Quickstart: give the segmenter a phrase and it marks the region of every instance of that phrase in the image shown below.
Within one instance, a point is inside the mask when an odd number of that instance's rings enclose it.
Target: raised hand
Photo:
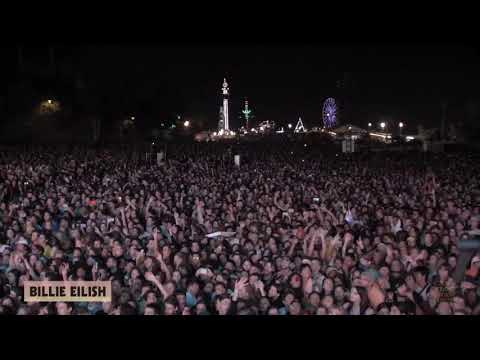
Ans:
[[[161,263],[159,264],[164,264],[164,262],[162,254],[159,252],[156,254],[156,259]]]
[[[258,280],[255,284],[255,288],[261,291],[264,290],[264,283],[260,280]]]
[[[235,282],[235,290],[239,291],[245,288],[248,283],[248,278],[243,278]]]
[[[157,278],[155,276],[152,272],[146,272],[145,275],[145,279],[148,281],[155,283],[157,282]]]
[[[64,280],[67,279],[68,272],[69,268],[69,264],[67,262],[60,264],[60,271],[62,276]]]

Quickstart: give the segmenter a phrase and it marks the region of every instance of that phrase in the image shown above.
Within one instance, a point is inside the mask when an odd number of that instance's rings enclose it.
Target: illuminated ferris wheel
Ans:
[[[323,123],[325,128],[332,128],[336,126],[337,124],[337,105],[334,98],[329,98],[327,99],[326,99],[323,105]]]

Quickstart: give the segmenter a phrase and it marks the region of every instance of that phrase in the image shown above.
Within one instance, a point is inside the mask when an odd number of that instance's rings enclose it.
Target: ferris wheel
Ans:
[[[332,128],[336,126],[337,124],[337,105],[335,99],[331,98],[327,98],[329,99],[326,99],[323,105],[323,123],[325,128]]]

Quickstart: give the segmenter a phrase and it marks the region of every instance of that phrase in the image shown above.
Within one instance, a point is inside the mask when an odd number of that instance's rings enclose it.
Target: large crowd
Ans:
[[[202,144],[168,146],[165,161],[157,163],[155,157],[135,156],[128,152],[104,149],[59,151],[54,149],[5,151],[0,154],[0,314],[43,315],[53,314],[68,315],[366,315],[480,315],[479,286],[480,255],[474,253],[469,261],[464,278],[458,283],[452,278],[459,258],[459,242],[479,233],[480,161],[478,155],[465,153],[430,155],[415,153],[323,154],[306,144],[276,146]],[[24,302],[23,283],[28,280],[93,280],[112,281],[112,301],[107,303],[28,303]],[[240,153],[240,166],[236,166],[233,158]]]

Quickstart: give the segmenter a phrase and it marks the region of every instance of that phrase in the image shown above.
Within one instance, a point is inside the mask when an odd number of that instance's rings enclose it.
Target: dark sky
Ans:
[[[275,120],[281,123],[294,122],[300,115],[309,126],[321,125],[322,102],[328,97],[339,95],[335,87],[337,81],[347,72],[352,80],[345,91],[351,110],[352,122],[361,125],[384,118],[412,123],[435,124],[440,118],[440,102],[444,99],[449,100],[451,116],[460,117],[467,101],[479,99],[479,49],[467,44],[409,44],[405,43],[387,44],[359,43],[295,45],[265,43],[252,45],[242,44],[222,45],[218,44],[154,44],[150,45],[140,44],[57,46],[57,59],[63,66],[80,72],[91,81],[110,79],[127,84],[129,91],[141,88],[160,94],[160,89],[182,99],[187,113],[194,117],[205,117],[211,125],[216,122],[221,101],[220,88],[224,76],[228,76],[231,92],[231,118],[239,115],[244,97],[248,98],[258,120]],[[48,64],[48,52],[40,47],[27,47],[25,57],[31,61]]]

